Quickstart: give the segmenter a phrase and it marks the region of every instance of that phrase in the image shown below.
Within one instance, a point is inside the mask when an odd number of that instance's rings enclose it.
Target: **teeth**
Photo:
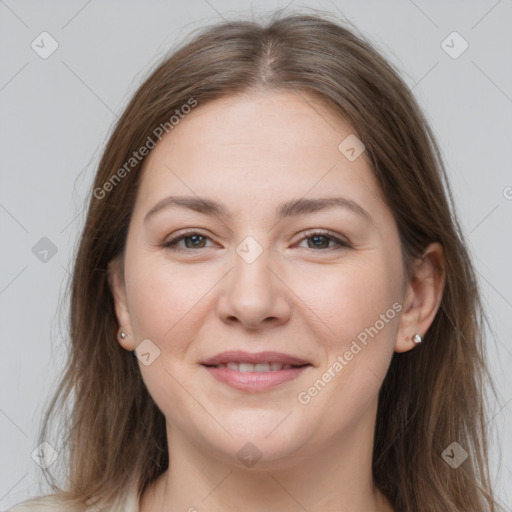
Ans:
[[[255,364],[242,362],[230,362],[226,364],[224,363],[216,365],[217,368],[227,368],[231,370],[245,373],[250,372],[266,372],[273,371],[288,370],[292,368],[293,366],[289,364],[284,364],[276,362],[266,363],[259,363]]]

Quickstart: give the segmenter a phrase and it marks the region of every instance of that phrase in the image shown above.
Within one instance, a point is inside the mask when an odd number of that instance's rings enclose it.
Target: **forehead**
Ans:
[[[380,194],[364,152],[356,160],[350,161],[340,149],[340,143],[354,136],[354,128],[313,95],[303,93],[267,91],[258,93],[229,96],[198,105],[176,125],[174,129],[161,140],[145,159],[135,208],[148,206],[169,193],[215,197],[224,202],[239,202],[240,206],[254,204],[256,198],[283,196],[294,198],[305,196],[332,195],[333,190],[350,194],[352,198],[362,200],[365,195],[381,201]]]

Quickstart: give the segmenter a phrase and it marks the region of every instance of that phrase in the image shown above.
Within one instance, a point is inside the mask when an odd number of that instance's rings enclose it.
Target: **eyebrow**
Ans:
[[[338,197],[329,197],[325,198],[308,199],[302,198],[286,202],[278,206],[276,210],[276,215],[279,220],[289,217],[311,213],[333,207],[339,207],[347,209],[360,216],[371,223],[373,222],[371,215],[357,203],[349,199]],[[144,223],[146,222],[158,212],[170,206],[177,206],[191,210],[203,214],[216,216],[222,219],[231,219],[233,216],[223,204],[213,200],[196,196],[170,196],[163,199],[147,212],[144,219]]]

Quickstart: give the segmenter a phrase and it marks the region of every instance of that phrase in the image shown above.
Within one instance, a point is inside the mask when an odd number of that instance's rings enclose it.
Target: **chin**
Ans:
[[[312,437],[306,434],[304,426],[294,425],[292,419],[293,413],[283,421],[286,415],[270,415],[274,420],[278,417],[278,421],[258,421],[258,416],[262,412],[255,412],[239,424],[225,424],[226,429],[233,437],[224,433],[211,438],[211,431],[205,434],[203,441],[214,450],[216,456],[228,465],[235,465],[241,469],[262,470],[271,470],[291,468],[296,464],[298,459],[303,458],[307,448],[306,441]]]

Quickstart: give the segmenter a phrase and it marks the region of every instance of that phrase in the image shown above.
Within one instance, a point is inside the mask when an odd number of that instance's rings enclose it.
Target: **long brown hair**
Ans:
[[[108,277],[108,265],[122,254],[144,159],[128,164],[133,154],[146,144],[158,142],[159,126],[172,133],[173,125],[169,120],[192,99],[200,105],[223,96],[266,89],[313,94],[352,125],[363,142],[375,176],[398,225],[405,261],[410,261],[432,242],[441,242],[446,256],[446,283],[441,306],[421,346],[409,352],[395,355],[380,391],[373,456],[373,473],[376,486],[387,496],[397,511],[485,512],[497,510],[488,476],[483,390],[488,378],[482,343],[483,316],[475,274],[457,221],[441,156],[435,138],[413,96],[397,71],[360,35],[330,14],[317,12],[286,14],[277,10],[266,22],[228,21],[204,28],[162,61],[138,89],[111,133],[97,171],[85,224],[77,250],[71,285],[69,361],[45,415],[40,440],[47,440],[51,420],[58,411],[65,413],[59,447],[64,453],[65,486],[57,487],[49,472],[55,494],[68,504],[93,503],[107,509],[134,484],[140,493],[169,466],[164,416],[151,398],[141,378],[136,358],[121,347],[116,339],[118,329]],[[440,455],[455,441],[470,455],[456,470],[449,466]],[[66,402],[73,400],[69,411],[65,411]]]

